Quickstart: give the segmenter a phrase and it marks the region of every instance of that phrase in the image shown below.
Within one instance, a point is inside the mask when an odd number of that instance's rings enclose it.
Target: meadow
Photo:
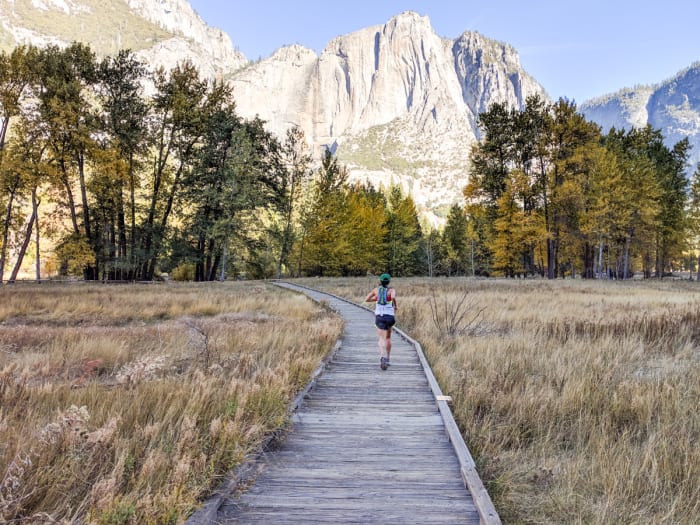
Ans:
[[[322,306],[262,282],[238,283],[126,285],[20,285],[0,289],[0,520],[15,523],[180,523],[229,471],[256,452],[266,439],[285,428],[289,403],[339,336],[343,322]],[[700,287],[688,281],[611,282],[417,278],[393,280],[399,298],[398,325],[420,341],[444,392],[453,397],[452,410],[504,523],[599,524],[697,524],[700,508]],[[299,279],[300,283],[360,302],[375,284],[373,278]]]
[[[111,285],[78,283],[71,285],[17,285],[0,288],[0,522],[17,524],[88,523],[116,525],[181,523],[226,474],[260,449],[261,444],[285,428],[290,403],[334,344],[342,331],[342,321],[333,313],[303,297],[262,283]]]
[[[700,522],[700,294],[697,283],[685,281],[612,282],[448,279],[394,279],[398,295],[398,325],[420,341],[444,392],[453,397],[452,409],[485,484],[504,523],[597,524],[688,524]],[[376,282],[366,279],[309,279],[305,283],[360,302]]]

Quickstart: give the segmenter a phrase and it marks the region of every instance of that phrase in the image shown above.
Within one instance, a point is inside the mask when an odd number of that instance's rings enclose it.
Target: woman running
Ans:
[[[380,285],[369,293],[365,299],[365,302],[376,302],[375,311],[375,322],[378,333],[378,345],[380,356],[380,368],[385,371],[390,364],[391,340],[391,334],[392,328],[395,323],[395,314],[397,307],[395,290],[389,286],[391,276],[386,273],[379,277]]]

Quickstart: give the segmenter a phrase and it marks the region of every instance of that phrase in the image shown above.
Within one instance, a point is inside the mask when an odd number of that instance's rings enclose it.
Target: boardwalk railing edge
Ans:
[[[480,525],[501,525],[501,521],[493,503],[478,474],[475,463],[461,433],[446,399],[435,377],[419,342],[411,337],[398,327],[394,327],[394,331],[414,346],[435,399],[445,427],[446,432],[458,458],[462,477],[465,485],[471,494],[480,517]],[[355,303],[349,299],[293,282],[279,281],[279,282],[306,289],[317,293],[321,293],[372,312],[372,310],[361,304]]]

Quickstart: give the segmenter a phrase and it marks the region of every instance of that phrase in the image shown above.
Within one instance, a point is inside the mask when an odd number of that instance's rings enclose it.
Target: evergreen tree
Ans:
[[[625,222],[621,226],[621,235],[617,240],[620,256],[613,273],[621,278],[631,277],[631,263],[635,252],[640,260],[645,277],[650,277],[655,261],[655,232],[659,208],[660,189],[653,164],[647,153],[647,140],[644,133],[640,134],[638,130],[629,131],[612,129],[604,138],[604,143],[608,149],[616,155],[625,190],[622,199],[626,212],[623,216]]]
[[[410,196],[404,197],[400,187],[394,184],[389,191],[386,229],[387,269],[390,274],[398,276],[414,275],[420,271],[420,244],[422,233],[415,204]]]
[[[283,267],[288,265],[290,253],[295,240],[295,224],[299,219],[299,208],[303,187],[313,174],[311,168],[312,156],[306,151],[307,147],[303,131],[296,126],[287,131],[286,139],[281,148],[281,161],[284,166],[284,174],[281,181],[281,197],[280,210],[281,214],[280,251],[277,267],[277,278],[281,278]]]
[[[468,228],[467,219],[463,209],[457,204],[453,204],[450,209],[444,229],[442,237],[443,259],[445,269],[448,276],[466,274],[469,265],[468,256],[469,250],[467,232]]]
[[[387,210],[387,204],[384,195],[368,183],[363,184],[354,184],[348,188],[347,201],[349,216],[339,235],[349,240],[350,250],[343,274],[356,275],[377,274],[382,272],[386,266],[388,255],[385,243]]]
[[[307,219],[306,233],[302,240],[304,246],[300,253],[300,257],[303,261],[301,265],[307,275],[340,275],[347,263],[351,249],[349,238],[342,238],[339,234],[348,221],[347,194],[345,190],[348,175],[347,169],[339,164],[336,157],[327,149],[318,172],[313,194],[313,200]]]

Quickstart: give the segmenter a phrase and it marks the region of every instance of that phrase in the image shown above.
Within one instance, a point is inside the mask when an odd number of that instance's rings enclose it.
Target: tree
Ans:
[[[146,75],[145,66],[129,51],[122,50],[114,57],[105,57],[99,65],[97,91],[102,111],[100,117],[105,136],[100,145],[103,150],[115,152],[114,165],[124,167],[112,173],[123,175],[110,179],[110,172],[105,173],[104,182],[113,187],[113,199],[113,211],[103,210],[101,214],[110,217],[106,226],[116,245],[110,248],[114,254],[110,263],[114,266],[111,278],[134,279],[137,268],[137,191],[149,137],[147,124],[148,106],[144,99],[142,85]],[[104,201],[98,199],[95,205],[99,207]]]
[[[691,177],[688,204],[689,230],[691,234],[692,244],[696,252],[697,260],[696,281],[700,282],[700,165],[699,163]]]
[[[543,237],[543,229],[539,227],[540,221],[539,217],[530,210],[520,205],[530,189],[527,176],[516,169],[512,174],[505,191],[499,200],[498,207],[498,217],[495,222],[495,235],[493,245],[493,268],[509,278],[533,272],[533,263],[532,256],[537,239]]]
[[[685,174],[688,160],[689,152],[691,146],[687,137],[678,142],[670,149],[663,144],[663,138],[660,131],[654,131],[651,146],[651,154],[656,170],[656,175],[660,190],[659,209],[657,233],[658,237],[655,270],[657,276],[662,277],[665,271],[673,271],[673,262],[679,260],[686,247],[687,231],[687,221],[686,208],[688,189],[688,180]]]
[[[284,167],[283,176],[281,182],[281,195],[280,210],[282,218],[281,229],[280,253],[277,266],[277,278],[281,277],[283,267],[287,265],[291,250],[295,239],[294,226],[298,219],[299,209],[299,202],[304,184],[311,178],[313,172],[310,167],[312,159],[311,155],[306,151],[307,146],[303,132],[299,127],[295,126],[287,131],[286,139],[281,148],[281,161]]]
[[[592,266],[589,273],[587,265],[583,276],[589,278],[593,277],[602,278],[607,271],[603,257],[606,250],[615,250],[617,240],[625,237],[626,226],[630,223],[630,208],[627,202],[628,189],[624,180],[621,166],[616,155],[605,147],[599,146],[594,152],[593,164],[590,173],[590,185],[588,189],[589,204],[585,212],[582,216],[580,224],[582,232],[592,246],[597,246],[593,254]]]
[[[344,266],[343,274],[362,275],[383,273],[388,256],[385,243],[387,212],[387,204],[384,195],[368,183],[358,184],[348,187],[347,194],[348,220],[337,236],[348,239],[350,246],[350,252]]]
[[[41,278],[39,211],[40,198],[39,189],[44,182],[48,180],[51,169],[46,157],[47,144],[43,137],[43,128],[41,123],[29,118],[25,118],[14,135],[8,153],[17,172],[17,176],[22,179],[22,185],[31,196],[31,215],[27,221],[22,241],[17,254],[15,264],[8,281],[15,282],[34,232],[36,252],[36,282],[40,282]]]
[[[347,169],[339,164],[336,157],[327,149],[324,154],[321,166],[318,171],[313,191],[313,199],[306,220],[305,234],[300,241],[304,244],[300,252],[300,259],[304,261],[302,266],[308,275],[340,275],[349,258],[350,248],[349,240],[340,236],[339,233],[348,220],[347,205],[347,196],[345,189],[348,175]]]
[[[443,259],[446,271],[448,276],[465,274],[468,264],[468,253],[469,253],[467,232],[468,228],[467,218],[462,207],[457,204],[453,204],[450,209],[444,229],[442,237]]]
[[[54,184],[63,191],[72,226],[72,233],[66,235],[65,242],[84,240],[87,245],[95,249],[97,237],[91,223],[86,171],[88,159],[96,145],[95,134],[98,129],[88,94],[96,79],[96,57],[87,45],[75,43],[62,50],[52,45],[43,51],[41,59],[41,91],[39,97],[39,113],[47,129],[48,153],[57,168]],[[97,259],[84,268],[84,278],[95,280],[98,276]],[[76,187],[79,197],[75,196]]]
[[[4,212],[2,216],[2,232],[0,242],[0,283],[3,282],[8,249],[9,234],[13,226],[13,218],[19,210],[17,200],[24,187],[23,175],[17,163],[17,159],[7,160],[6,149],[7,139],[11,124],[14,119],[22,116],[23,109],[26,109],[28,97],[36,87],[38,81],[39,53],[37,49],[33,47],[18,46],[9,55],[4,52],[0,53],[0,185],[2,192],[0,198]]]
[[[597,124],[586,121],[582,114],[577,112],[575,104],[561,98],[552,108],[553,116],[551,135],[550,158],[551,169],[548,183],[550,190],[550,217],[545,221],[549,225],[548,238],[552,240],[548,247],[547,277],[554,278],[562,274],[561,261],[560,257],[562,249],[569,248],[569,259],[576,250],[579,241],[577,237],[579,216],[585,206],[584,195],[587,189],[587,181],[591,167],[590,152],[600,139],[600,129]]]
[[[644,275],[649,278],[654,261],[655,230],[659,207],[660,190],[652,161],[647,154],[647,139],[635,129],[629,131],[612,129],[604,138],[604,145],[616,155],[625,190],[622,198],[623,206],[626,212],[622,217],[624,221],[621,225],[621,235],[617,242],[620,246],[621,258],[614,273],[623,278],[630,277],[632,256],[635,251],[641,259]]]
[[[199,78],[198,70],[188,61],[177,66],[167,73],[162,68],[156,72],[154,80],[156,92],[152,102],[152,131],[155,145],[150,178],[147,182],[147,201],[146,218],[142,228],[141,239],[141,257],[138,274],[140,279],[151,280],[167,234],[167,227],[180,186],[183,175],[190,168],[196,157],[196,148],[205,132],[208,123],[206,118],[207,102],[207,83]]]
[[[389,190],[386,226],[386,245],[388,250],[387,269],[390,274],[398,276],[413,275],[420,270],[420,249],[422,232],[415,203],[410,195],[404,198],[400,186],[394,185]]]

